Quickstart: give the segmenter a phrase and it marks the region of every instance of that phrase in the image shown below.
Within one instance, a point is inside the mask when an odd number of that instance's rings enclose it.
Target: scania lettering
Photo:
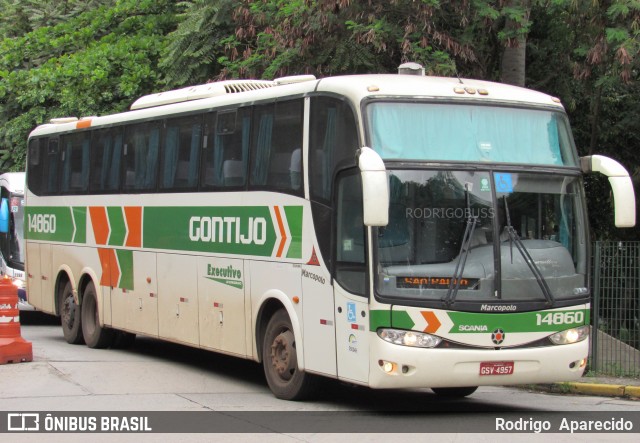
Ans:
[[[303,75],[267,80],[229,80],[147,95],[136,100],[126,112],[105,116],[57,118],[34,129],[28,139],[26,206],[26,261],[29,301],[40,310],[60,317],[65,340],[95,348],[126,345],[142,335],[248,359],[262,365],[268,385],[278,398],[293,400],[311,396],[318,376],[377,389],[429,388],[439,395],[467,396],[481,385],[509,385],[571,381],[582,377],[588,355],[590,297],[588,232],[583,175],[594,172],[605,174],[612,185],[616,226],[629,228],[635,224],[634,192],[627,170],[614,160],[596,155],[579,158],[566,113],[559,99],[532,90],[478,80],[399,74],[318,77]]]

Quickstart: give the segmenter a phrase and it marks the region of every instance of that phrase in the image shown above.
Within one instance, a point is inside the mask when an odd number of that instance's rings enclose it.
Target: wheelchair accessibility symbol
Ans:
[[[347,320],[349,323],[353,323],[357,321],[356,314],[356,304],[352,302],[348,302],[347,305]]]
[[[494,175],[496,190],[496,192],[503,193],[512,193],[513,189],[512,174],[508,173],[495,173]]]

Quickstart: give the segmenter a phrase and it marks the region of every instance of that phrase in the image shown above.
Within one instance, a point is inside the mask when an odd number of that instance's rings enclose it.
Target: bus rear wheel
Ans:
[[[63,290],[59,299],[59,304],[58,308],[61,319],[61,323],[64,337],[68,344],[83,344],[83,334],[81,326],[81,314],[79,305],[75,301],[73,294],[71,283],[67,282]]]
[[[265,375],[268,384],[275,397],[286,400],[300,400],[309,396],[312,392],[315,383],[311,376],[298,368],[297,361],[297,352],[295,338],[288,314],[284,309],[279,309],[271,318],[267,326],[263,343],[262,356]]]
[[[113,340],[114,330],[100,326],[98,313],[98,309],[96,293],[93,283],[89,283],[85,290],[81,305],[82,319],[82,331],[85,342],[89,348],[105,348],[111,345]]]
[[[476,391],[478,387],[454,387],[450,388],[430,388],[433,392],[440,396],[453,397],[459,397],[457,398],[465,397],[472,394]]]

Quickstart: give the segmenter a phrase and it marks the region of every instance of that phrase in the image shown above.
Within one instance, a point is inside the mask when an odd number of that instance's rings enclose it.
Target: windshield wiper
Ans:
[[[507,197],[505,194],[504,198],[504,202],[506,221],[506,230],[509,237],[510,243],[511,262],[513,265],[513,245],[514,243],[533,274],[549,306],[553,306],[555,301],[545,279],[518,235],[517,232],[511,224],[510,214],[507,201]]]
[[[460,251],[454,272],[451,278],[446,296],[443,301],[447,307],[453,303],[457,295],[468,256],[473,235],[478,221],[478,217],[469,215],[466,225],[465,231],[462,239]]]

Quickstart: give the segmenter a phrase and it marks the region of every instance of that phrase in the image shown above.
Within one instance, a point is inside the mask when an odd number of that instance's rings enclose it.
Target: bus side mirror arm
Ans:
[[[614,200],[615,222],[616,227],[633,227],[636,223],[635,195],[632,182],[627,170],[618,162],[608,157],[599,155],[580,157],[581,168],[584,173],[599,172],[608,177],[613,193]]]
[[[358,165],[361,172],[362,183],[363,207],[363,221],[365,226],[385,226],[388,224],[389,202],[389,190],[387,172],[382,159],[372,148],[364,147],[358,151],[357,155]]]

